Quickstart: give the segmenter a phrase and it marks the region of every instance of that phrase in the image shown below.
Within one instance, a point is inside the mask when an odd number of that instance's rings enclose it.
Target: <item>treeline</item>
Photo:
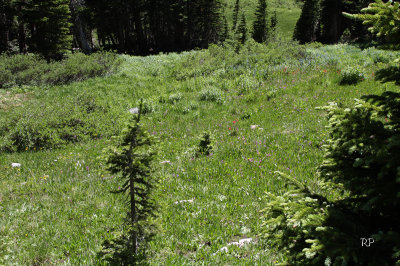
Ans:
[[[0,52],[25,53],[29,52],[40,54],[48,60],[62,58],[65,53],[75,47],[88,54],[97,49],[113,50],[123,53],[143,55],[165,52],[188,50],[196,48],[207,48],[209,44],[221,42],[228,38],[244,43],[250,36],[258,42],[265,42],[270,32],[274,31],[277,23],[276,12],[272,15],[269,23],[268,10],[266,0],[259,0],[258,6],[255,12],[256,19],[249,32],[245,16],[241,9],[239,0],[235,4],[233,25],[229,25],[225,16],[225,8],[222,0],[117,0],[113,1],[103,0],[0,0]]]
[[[343,16],[341,12],[352,13],[358,13],[363,8],[367,7],[371,0],[354,0],[350,1],[344,0],[304,0],[304,2],[301,15],[296,25],[293,37],[301,43],[304,43],[316,41],[329,44],[337,42],[344,38],[347,41],[364,41],[372,37],[368,33],[367,27],[361,24],[362,22],[352,20]]]
[[[196,47],[205,48],[209,43],[213,43],[223,40],[226,36],[224,32],[224,17],[222,4],[220,0],[119,0],[113,1],[101,0],[0,0],[0,52],[11,51],[23,53],[32,52],[41,54],[48,59],[57,59],[73,47],[78,47],[89,54],[94,48],[112,49],[122,53],[132,53],[141,55],[166,51],[175,51],[192,49]]]

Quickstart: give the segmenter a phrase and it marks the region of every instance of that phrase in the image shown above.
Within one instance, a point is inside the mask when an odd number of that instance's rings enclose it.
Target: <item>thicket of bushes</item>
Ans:
[[[89,92],[85,92],[72,96],[66,97],[59,101],[55,102],[42,102],[32,101],[22,107],[15,108],[5,117],[0,117],[0,151],[11,152],[18,151],[56,148],[64,144],[111,136],[119,132],[123,119],[120,114],[129,113],[116,106],[112,106],[102,97]]]
[[[70,54],[66,59],[49,63],[44,59],[36,55],[30,54],[24,55],[20,54],[11,56],[4,54],[0,56],[0,88],[5,88],[17,85],[56,85],[65,84],[107,74],[113,71],[119,65],[120,61],[116,54],[105,52],[100,53],[95,53],[90,55],[86,55],[81,53]]]

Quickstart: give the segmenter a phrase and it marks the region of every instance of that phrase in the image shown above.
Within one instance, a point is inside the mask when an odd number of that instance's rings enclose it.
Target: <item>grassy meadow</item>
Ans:
[[[362,50],[349,45],[319,46],[300,46],[292,42],[278,42],[265,46],[250,42],[236,55],[228,44],[224,47],[212,46],[208,50],[143,57],[120,55],[122,62],[118,71],[108,76],[95,78],[62,86],[36,86],[14,87],[1,91],[2,145],[10,132],[7,122],[19,129],[20,138],[30,138],[21,132],[25,129],[45,130],[31,125],[42,122],[49,127],[56,125],[47,122],[56,112],[60,116],[87,116],[87,106],[103,111],[90,118],[90,122],[100,126],[88,127],[92,136],[64,143],[44,139],[40,142],[26,142],[27,148],[0,154],[0,264],[60,264],[85,265],[102,264],[97,255],[104,240],[113,238],[121,232],[125,213],[122,196],[109,193],[121,185],[117,177],[107,173],[99,157],[109,138],[118,132],[130,116],[129,109],[138,106],[139,97],[144,99],[146,113],[142,121],[145,128],[158,139],[158,154],[154,164],[154,175],[160,179],[154,196],[159,204],[158,217],[155,221],[159,232],[150,244],[149,255],[151,265],[176,265],[197,264],[226,265],[270,265],[284,260],[276,250],[271,250],[258,239],[259,218],[264,202],[263,194],[267,191],[280,194],[286,190],[285,183],[272,173],[277,170],[284,171],[311,185],[316,184],[315,170],[322,158],[321,146],[326,138],[325,113],[314,108],[334,101],[346,106],[364,94],[379,93],[388,90],[399,91],[399,87],[390,83],[382,84],[374,80],[374,72],[395,57],[394,53],[373,48]],[[214,138],[213,153],[209,156],[193,159],[193,151],[204,131],[210,132]],[[356,85],[340,85],[344,70],[350,67],[360,69],[365,79]],[[217,252],[231,242],[250,237],[253,242],[241,248],[230,246],[227,252]],[[67,105],[76,100],[83,101],[83,109],[70,109]],[[54,110],[37,116],[33,115],[41,110]],[[12,163],[20,163],[22,167],[12,167]]]
[[[104,241],[118,237],[121,233],[126,212],[123,195],[109,193],[121,187],[120,177],[109,174],[100,158],[111,137],[119,133],[131,115],[129,109],[138,107],[140,99],[144,99],[143,127],[158,140],[157,149],[158,153],[153,165],[155,177],[159,180],[154,196],[159,206],[154,223],[157,227],[157,234],[149,244],[148,255],[150,265],[273,265],[286,259],[276,250],[271,249],[258,236],[261,223],[259,211],[265,206],[264,192],[282,194],[288,189],[285,181],[274,175],[274,171],[282,171],[312,186],[319,183],[315,173],[322,160],[323,153],[322,146],[327,139],[326,114],[316,108],[334,102],[344,106],[352,104],[354,99],[366,94],[379,94],[385,91],[400,91],[394,83],[381,83],[375,80],[375,72],[389,64],[399,53],[371,48],[363,50],[346,44],[324,46],[317,44],[302,46],[288,40],[301,10],[291,2],[275,1],[270,4],[276,8],[278,16],[278,38],[266,46],[249,41],[237,54],[232,44],[214,45],[205,50],[140,57],[118,54],[116,68],[97,70],[103,76],[93,77],[89,64],[83,78],[73,79],[63,74],[68,84],[60,85],[56,82],[47,82],[50,71],[35,83],[12,84],[0,90],[0,265],[105,265],[98,257]],[[203,132],[210,132],[213,139],[213,150],[210,155],[196,158],[193,154]],[[361,79],[357,84],[343,85],[348,73],[355,73]],[[228,244],[251,237],[251,242],[241,248]],[[257,1],[247,1],[244,10],[250,14]],[[24,69],[20,76],[36,77],[36,72]],[[235,1],[228,1],[226,10],[228,17]],[[19,163],[21,167],[13,167],[12,163]],[[228,246],[227,252],[221,249]]]

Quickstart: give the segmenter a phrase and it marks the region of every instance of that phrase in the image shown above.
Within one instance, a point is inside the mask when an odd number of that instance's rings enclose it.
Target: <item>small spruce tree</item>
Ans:
[[[258,43],[262,43],[266,41],[268,35],[267,14],[267,5],[266,0],[259,0],[257,9],[255,13],[256,17],[256,18],[253,24],[252,38]]]
[[[271,15],[270,26],[270,30],[271,32],[275,32],[276,31],[277,23],[278,25],[277,13],[275,9],[272,16]]]
[[[236,0],[233,12],[233,23],[232,30],[235,31],[237,26],[239,10],[240,10],[240,1],[238,0]]]
[[[204,132],[201,138],[197,149],[196,156],[205,155],[210,155],[212,151],[213,148],[212,143],[212,138],[210,133],[206,132]]]
[[[147,240],[151,237],[151,232],[148,219],[154,215],[155,203],[151,197],[151,193],[155,183],[155,179],[151,177],[151,163],[156,153],[152,147],[154,143],[154,139],[141,127],[140,121],[143,103],[141,102],[138,114],[134,116],[123,131],[121,137],[117,140],[118,145],[106,149],[108,169],[112,174],[121,174],[122,186],[118,193],[126,193],[128,196],[129,209],[127,215],[129,228],[125,243],[125,248],[130,247],[130,253],[125,251],[124,254],[131,254],[129,258],[125,256],[123,260],[132,264],[136,264],[139,260],[143,258]],[[113,262],[116,262],[114,257]]]
[[[241,20],[239,26],[237,27],[236,34],[236,40],[240,42],[238,43],[244,44],[246,41],[248,37],[248,32],[246,18],[244,13],[242,12],[241,16]]]

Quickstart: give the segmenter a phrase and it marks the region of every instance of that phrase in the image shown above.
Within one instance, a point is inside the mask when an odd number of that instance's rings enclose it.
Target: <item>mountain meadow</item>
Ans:
[[[197,1],[194,10],[188,7],[196,1],[118,1],[123,8],[104,1],[47,0],[37,1],[3,1],[1,6],[0,81],[0,265],[400,265],[399,199],[400,177],[400,129],[399,4],[385,1],[233,1]],[[160,13],[153,12],[152,5],[168,5],[170,9],[157,9]],[[46,17],[60,29],[58,33],[46,24]],[[370,4],[382,12],[362,11]],[[331,6],[328,2],[347,2],[339,8]],[[133,17],[123,16],[125,7]]]

